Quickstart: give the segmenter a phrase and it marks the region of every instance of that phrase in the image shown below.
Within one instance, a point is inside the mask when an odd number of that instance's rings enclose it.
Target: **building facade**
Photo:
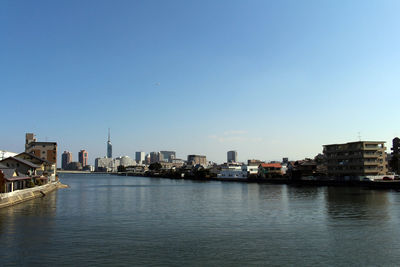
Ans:
[[[112,146],[110,138],[110,127],[108,130],[108,134],[107,149],[107,158],[112,158]]]
[[[127,167],[128,166],[132,166],[136,165],[136,161],[131,158],[128,156],[120,156],[122,157],[117,157],[115,160],[115,165],[116,167],[121,166]]]
[[[55,164],[57,163],[57,143],[55,142],[37,142],[37,141],[34,134],[32,133],[26,133],[25,152],[34,154],[36,156],[40,158],[48,161]]]
[[[391,151],[392,149],[391,158],[389,162],[389,163],[391,170],[392,171],[398,174],[400,173],[400,139],[397,137],[393,139],[392,146]]]
[[[72,153],[68,151],[64,151],[62,155],[62,169],[66,170],[68,165],[68,164],[72,162]]]
[[[247,179],[249,174],[246,165],[243,165],[235,163],[228,163],[221,166],[221,171],[217,174],[217,178],[226,179]]]
[[[160,152],[151,152],[150,155],[150,164],[158,162],[162,161],[160,160],[161,156]]]
[[[233,162],[237,162],[237,151],[228,151],[227,154],[227,161],[228,163]]]
[[[282,167],[281,163],[263,163],[259,165],[258,170],[258,176],[262,177],[263,178],[278,178],[282,177],[283,173],[282,171]]]
[[[139,151],[135,153],[135,159],[138,164],[144,164],[145,162],[145,152],[141,151]]]
[[[95,161],[95,171],[107,172],[111,172],[116,171],[114,160],[111,158],[103,157],[105,158],[96,158]]]
[[[207,165],[207,161],[206,156],[200,155],[188,155],[187,163],[191,165],[197,165],[197,164],[205,166]]]
[[[160,151],[160,161],[165,162],[169,162],[171,163],[173,159],[177,158],[176,157],[176,152],[174,151]]]
[[[357,141],[359,142],[354,142],[339,144],[324,145],[324,149],[323,151],[327,161],[327,172],[328,176],[339,177],[343,177],[378,176],[387,174],[386,159],[386,152],[385,142],[377,141]]]
[[[88,152],[85,150],[81,150],[78,154],[78,159],[82,166],[82,168],[83,168],[88,165]]]

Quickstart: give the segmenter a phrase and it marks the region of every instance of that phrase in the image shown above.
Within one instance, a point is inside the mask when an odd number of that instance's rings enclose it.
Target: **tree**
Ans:
[[[162,165],[158,162],[156,162],[149,165],[149,170],[156,171],[158,171],[162,169]]]

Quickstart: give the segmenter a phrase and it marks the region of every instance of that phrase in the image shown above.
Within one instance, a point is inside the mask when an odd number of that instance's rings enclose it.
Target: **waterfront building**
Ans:
[[[81,169],[84,171],[94,172],[95,171],[95,167],[92,165],[87,165]]]
[[[40,167],[37,170],[37,174],[40,175],[48,177],[51,181],[55,181],[56,175],[56,164],[40,158],[36,156],[33,154],[25,152],[16,155],[15,158],[19,158],[30,162]]]
[[[35,137],[36,136],[32,133],[26,133],[25,152],[33,154],[38,157],[40,158],[48,161],[55,164],[57,163],[57,143],[55,142],[38,142]]]
[[[44,171],[42,167],[22,158],[12,157],[8,157],[10,158],[3,159],[0,163],[8,168],[10,168],[15,169],[18,173],[29,176],[35,176],[40,174]]]
[[[174,162],[176,163],[168,162],[162,162],[164,161],[160,162],[161,166],[162,169],[165,170],[169,170],[179,168],[180,168],[185,164],[182,162]]]
[[[391,170],[392,171],[398,174],[400,173],[400,139],[397,137],[393,139],[392,144],[392,149],[391,147],[392,152],[390,156],[390,160],[389,163]]]
[[[64,151],[62,155],[62,169],[66,170],[65,169],[67,168],[68,164],[72,162],[72,153],[68,151]]]
[[[135,158],[137,163],[140,164],[144,164],[145,162],[145,152],[141,151],[139,151],[135,153]]]
[[[259,165],[258,172],[258,176],[262,177],[263,178],[271,178],[282,177],[283,173],[282,172],[282,167],[281,163],[263,163]]]
[[[70,162],[67,166],[67,170],[71,170],[80,171],[83,169],[82,164],[81,162]]]
[[[225,164],[222,164],[220,172],[217,174],[217,178],[226,179],[247,179],[248,177],[248,170],[246,165],[244,165],[236,163],[229,163]]]
[[[258,176],[258,166],[254,165],[242,165],[247,167],[246,168],[248,173],[249,178],[250,176],[254,177]]]
[[[4,150],[0,150],[0,160],[4,160],[3,159],[17,155],[17,153],[12,152]]]
[[[228,151],[227,154],[227,161],[228,163],[233,162],[237,162],[237,151]]]
[[[96,158],[95,161],[95,171],[108,172],[116,171],[116,166],[115,168],[114,160],[111,158],[104,157],[102,158]]]
[[[386,152],[385,142],[379,141],[360,141],[354,142],[339,144],[324,145],[324,150],[323,150],[327,163],[327,172],[328,176],[339,177],[355,177],[378,176],[387,174],[386,159],[385,150]]]
[[[107,158],[112,158],[112,146],[110,138],[110,128],[108,128],[108,134],[107,149]]]
[[[144,174],[147,170],[148,172],[148,170],[147,166],[143,165],[138,165],[134,166],[130,166],[126,168],[126,172],[128,172],[136,174]]]
[[[160,161],[165,162],[172,162],[172,160],[176,158],[176,152],[174,151],[160,151]]]
[[[299,160],[294,162],[290,162],[285,166],[287,170],[283,171],[293,180],[307,179],[313,177],[317,177],[326,176],[326,172],[322,172],[322,165],[318,165],[316,161],[317,160],[307,159],[303,159],[305,160]],[[284,166],[281,167],[284,168]]]
[[[197,165],[197,164],[205,166],[207,165],[207,161],[206,156],[200,155],[188,155],[187,164],[192,165]]]
[[[86,167],[84,166],[88,165],[88,152],[85,150],[81,150],[78,154],[79,162],[80,162],[82,167]]]
[[[24,189],[32,185],[33,181],[32,182],[32,177],[25,175],[20,174],[14,169],[16,168],[8,167],[6,165],[0,164],[0,193],[9,193],[18,190]]]

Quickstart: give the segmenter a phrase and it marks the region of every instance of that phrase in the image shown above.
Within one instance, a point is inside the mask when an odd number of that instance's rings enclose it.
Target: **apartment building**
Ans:
[[[386,159],[386,152],[385,142],[379,141],[357,141],[359,142],[354,142],[339,144],[324,145],[324,154],[327,160],[327,175],[337,177],[352,176],[370,176],[383,175],[387,174]]]
[[[35,137],[36,136],[32,133],[26,133],[25,152],[33,154],[38,157],[44,160],[46,160],[52,163],[56,164],[57,160],[57,143],[55,142],[38,142]]]

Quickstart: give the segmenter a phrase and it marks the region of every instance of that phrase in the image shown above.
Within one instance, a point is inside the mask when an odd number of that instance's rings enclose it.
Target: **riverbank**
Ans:
[[[154,178],[176,179],[181,180],[211,181],[231,182],[252,183],[282,184],[297,186],[325,186],[348,187],[361,187],[373,189],[391,189],[400,190],[400,180],[395,180],[357,181],[352,181],[338,180],[334,178],[322,180],[295,180],[288,178],[261,178],[257,177],[244,179],[242,178],[228,178],[206,177],[187,176],[183,177],[169,175],[159,175],[141,174],[125,173],[119,172],[121,173],[115,173],[115,175],[126,176],[140,176]]]
[[[44,197],[47,194],[59,188],[67,188],[68,186],[63,184],[58,181],[56,182],[51,183],[44,185],[35,187],[21,190],[17,190],[9,193],[4,193],[0,194],[0,208],[2,208],[18,204],[27,201],[40,197]]]

